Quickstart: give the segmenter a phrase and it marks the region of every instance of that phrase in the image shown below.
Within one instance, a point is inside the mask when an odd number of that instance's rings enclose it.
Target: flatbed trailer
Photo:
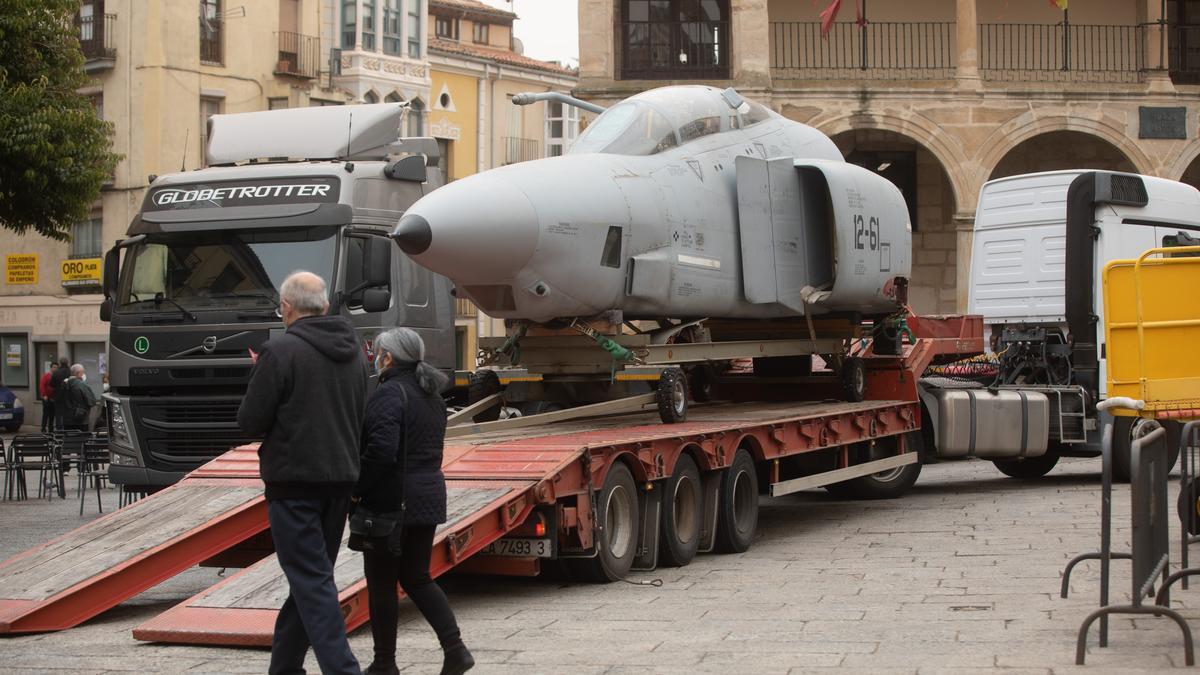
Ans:
[[[730,389],[736,401],[695,405],[685,423],[661,424],[651,394],[626,400],[624,413],[605,405],[450,428],[443,463],[449,489],[450,519],[438,531],[430,570],[436,576],[452,570],[535,576],[548,562],[575,578],[605,582],[622,578],[632,570],[685,565],[699,552],[744,552],[752,543],[757,525],[759,493],[778,495],[822,486],[843,495],[872,498],[898,497],[914,483],[920,470],[922,412],[915,383],[928,366],[983,351],[979,317],[910,317],[911,338],[899,356],[875,355],[867,342],[854,351],[864,361],[866,401],[762,400],[754,378]],[[0,633],[49,631],[71,627],[198,562],[245,557],[248,543],[268,528],[256,453],[248,446],[228,452],[171,487],[0,564]],[[135,638],[154,641],[230,645],[267,645],[288,587],[274,555],[260,550],[252,565],[134,629]],[[343,548],[335,576],[348,629],[355,629],[369,618],[360,556]],[[769,387],[796,397],[825,388],[777,381]]]
[[[470,433],[448,439],[443,466],[449,490],[450,518],[437,532],[430,572],[437,576],[453,570],[533,576],[551,559],[573,577],[597,581],[617,580],[632,570],[685,565],[699,552],[741,552],[750,546],[756,529],[759,492],[776,495],[825,486],[836,492],[864,497],[896,497],[912,486],[921,467],[918,446],[921,412],[914,382],[931,362],[983,351],[978,322],[967,316],[913,321],[914,340],[900,357],[874,356],[866,349],[868,392],[894,397],[859,402],[823,401],[716,403],[695,406],[685,423],[662,425],[650,401],[635,403],[647,410],[540,423],[535,417],[471,425]],[[276,614],[286,595],[286,582],[273,554],[134,629],[134,638],[174,643],[269,646]],[[369,619],[360,556],[343,545],[335,577],[348,631]]]

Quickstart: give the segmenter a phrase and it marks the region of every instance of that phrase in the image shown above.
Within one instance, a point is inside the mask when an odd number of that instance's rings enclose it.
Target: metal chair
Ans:
[[[86,432],[71,430],[66,430],[54,436],[58,445],[59,477],[59,496],[65,499],[65,476],[72,466],[77,467],[77,471],[82,472],[84,468],[84,446],[91,436]]]
[[[83,514],[85,496],[89,479],[95,488],[99,513],[104,513],[101,498],[101,490],[108,477],[108,467],[110,459],[107,436],[100,437],[90,437],[84,442],[82,453],[82,461],[79,472],[80,515]]]
[[[13,481],[17,499],[28,499],[26,472],[34,470],[39,472],[38,477],[39,483],[38,498],[51,496],[49,489],[55,485],[47,481],[47,476],[56,480],[58,471],[57,454],[57,445],[52,437],[41,434],[17,435],[11,443],[10,449],[13,461],[9,468],[15,475]]]

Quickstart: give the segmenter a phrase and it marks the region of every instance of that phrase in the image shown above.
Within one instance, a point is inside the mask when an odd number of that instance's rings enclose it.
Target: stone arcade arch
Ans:
[[[988,180],[1026,173],[1072,169],[1099,169],[1132,172],[1139,172],[1138,166],[1122,150],[1103,138],[1083,131],[1065,130],[1053,130],[1031,136],[1009,148],[991,168]]]
[[[949,174],[942,162],[929,148],[911,137],[892,131],[873,129],[853,129],[831,136],[847,161],[865,167],[890,180],[901,189],[908,204],[913,226],[913,269],[910,279],[909,304],[918,313],[951,313],[955,311],[957,254],[954,215],[956,211],[956,198]]]

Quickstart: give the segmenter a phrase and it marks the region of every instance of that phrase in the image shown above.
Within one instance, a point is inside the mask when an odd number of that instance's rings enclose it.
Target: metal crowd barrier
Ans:
[[[1111,425],[1105,431],[1102,446],[1101,550],[1076,557],[1070,561],[1064,571],[1062,596],[1066,597],[1071,571],[1082,560],[1099,559],[1101,563],[1100,607],[1085,618],[1078,633],[1076,648],[1076,664],[1083,665],[1085,661],[1087,636],[1091,626],[1096,620],[1100,620],[1100,647],[1107,647],[1108,616],[1121,614],[1166,616],[1176,622],[1183,634],[1186,664],[1190,666],[1195,664],[1193,637],[1186,620],[1177,612],[1169,608],[1169,542],[1167,505],[1169,458],[1166,430],[1160,427],[1133,442],[1131,452],[1131,506],[1132,544],[1130,553],[1114,553],[1111,548],[1112,449],[1113,429]],[[1109,605],[1110,560],[1131,558],[1133,569],[1131,584],[1131,605]],[[1153,587],[1160,576],[1162,580],[1162,592],[1156,595]],[[1155,604],[1143,605],[1143,598],[1155,598]]]

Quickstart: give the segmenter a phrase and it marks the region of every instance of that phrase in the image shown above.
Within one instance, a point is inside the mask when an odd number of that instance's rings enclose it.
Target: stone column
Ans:
[[[743,89],[767,89],[771,86],[770,63],[770,34],[768,0],[731,0],[730,5],[731,14],[730,18],[732,51],[731,76],[735,87]]]
[[[965,314],[968,310],[968,296],[971,279],[971,255],[973,243],[974,212],[959,212],[953,215],[953,220],[956,237],[957,260],[956,275],[956,311]]]
[[[617,0],[579,0],[578,10],[579,16],[579,44],[580,88],[588,88],[610,86],[616,78],[616,56],[619,49],[614,33]]]
[[[1144,26],[1144,51],[1143,56],[1148,90],[1155,92],[1172,92],[1174,88],[1169,76],[1169,61],[1168,52],[1171,36],[1165,25],[1158,23],[1162,16],[1163,5],[1162,0],[1142,0],[1138,8],[1138,21]]]
[[[956,0],[956,24],[957,58],[956,79],[960,88],[977,89],[982,85],[979,70],[978,39],[978,26],[976,6],[976,0]]]

